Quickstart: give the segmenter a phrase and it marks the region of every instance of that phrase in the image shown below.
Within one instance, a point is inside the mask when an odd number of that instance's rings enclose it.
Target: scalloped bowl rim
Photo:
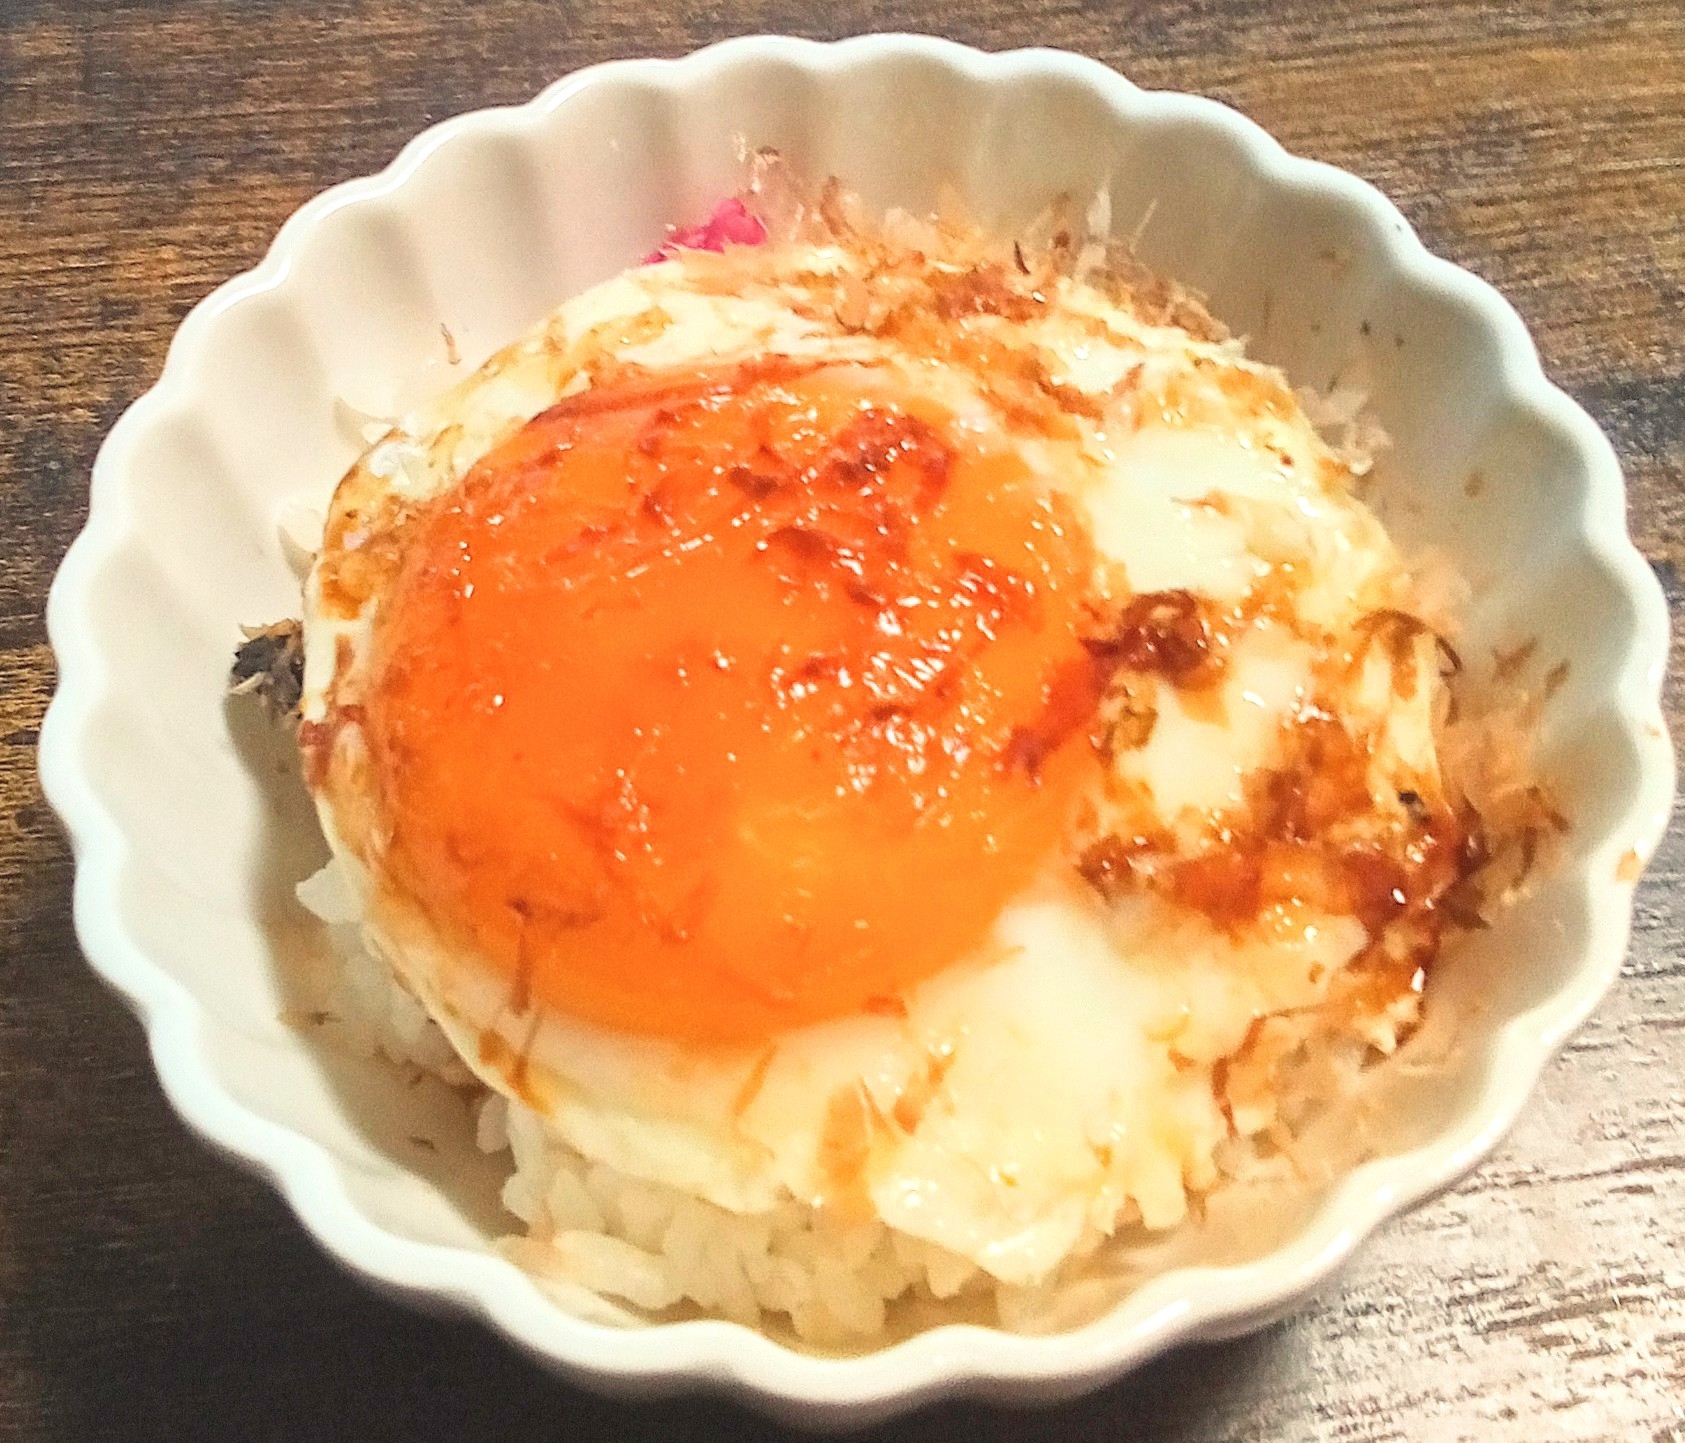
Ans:
[[[990,53],[923,36],[873,35],[828,44],[762,35],[725,41],[677,60],[616,60],[568,74],[523,104],[468,112],[424,130],[379,174],[332,186],[287,219],[260,264],[217,288],[182,320],[156,384],[121,416],[93,464],[89,520],[65,558],[51,590],[46,619],[61,678],[40,734],[42,787],[68,830],[76,858],[74,925],[88,961],[142,1019],[164,1093],[188,1126],[275,1185],[319,1244],[344,1266],[391,1291],[476,1312],[518,1344],[584,1383],[619,1393],[655,1394],[697,1386],[726,1391],[806,1424],[856,1424],[947,1394],[1053,1399],[1099,1384],[1178,1341],[1244,1333],[1304,1299],[1379,1225],[1460,1179],[1497,1145],[1529,1095],[1541,1069],[1595,1006],[1617,974],[1630,932],[1631,902],[1603,892],[1593,904],[1586,962],[1561,991],[1500,1028],[1478,1099],[1430,1145],[1363,1165],[1341,1180],[1294,1240],[1257,1261],[1227,1268],[1181,1268],[1151,1279],[1105,1316],[1069,1333],[1026,1337],[971,1324],[944,1325],[864,1355],[832,1359],[798,1352],[740,1325],[703,1319],[623,1332],[566,1316],[505,1260],[397,1238],[358,1211],[327,1152],[317,1143],[245,1109],[216,1082],[200,1045],[201,1005],[124,931],[116,904],[127,853],[125,836],[76,758],[104,683],[100,644],[88,622],[88,590],[125,535],[119,476],[133,441],[183,391],[215,317],[282,284],[300,244],[332,212],[396,193],[463,132],[531,123],[587,89],[623,80],[678,86],[764,55],[823,72],[914,53],[983,81],[1035,74],[1071,79],[1098,92],[1115,113],[1176,119],[1226,133],[1270,186],[1332,197],[1363,220],[1393,279],[1411,279],[1474,314],[1501,345],[1503,401],[1552,421],[1583,462],[1589,481],[1583,543],[1618,577],[1638,619],[1618,688],[1621,716],[1641,745],[1641,780],[1631,805],[1609,834],[1647,860],[1665,829],[1674,789],[1673,756],[1659,709],[1669,623],[1660,587],[1626,535],[1623,479],[1611,447],[1585,412],[1545,378],[1524,323],[1489,284],[1427,251],[1398,210],[1374,186],[1330,165],[1293,156],[1254,122],[1210,98],[1141,89],[1098,61],[1044,48]]]

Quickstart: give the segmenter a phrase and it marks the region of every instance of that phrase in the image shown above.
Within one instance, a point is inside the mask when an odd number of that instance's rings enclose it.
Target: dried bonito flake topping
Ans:
[[[1491,918],[1560,823],[1525,751],[1536,717],[1471,692],[1454,630],[1467,590],[1444,566],[1409,566],[1356,487],[1382,441],[1350,392],[1313,408],[1178,287],[1113,239],[1107,204],[1055,205],[1018,237],[985,234],[950,196],[931,215],[874,214],[836,181],[810,185],[762,152],[744,189],[622,274],[568,301],[457,386],[387,425],[335,491],[304,595],[302,675],[295,636],[256,637],[240,685],[293,677],[304,771],[334,851],[332,919],[361,924],[360,987],[387,977],[406,1055],[470,1071],[501,1098],[485,1133],[515,1148],[507,1203],[530,1228],[522,1264],[657,1312],[683,1304],[747,1321],[782,1312],[806,1338],[872,1333],[901,1293],[993,1289],[1006,1318],[1119,1236],[1176,1226],[1229,1175],[1303,1157],[1307,1120],[1347,1100],[1363,1067],[1410,1036],[1450,935]],[[835,1229],[846,1230],[861,1294],[818,1290],[800,1258],[829,1257]],[[750,1250],[717,1279],[686,1266],[729,1237]]]

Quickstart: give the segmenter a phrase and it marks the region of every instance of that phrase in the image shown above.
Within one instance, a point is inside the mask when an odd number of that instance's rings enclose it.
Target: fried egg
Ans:
[[[306,591],[302,754],[324,827],[375,951],[480,1079],[585,1160],[747,1218],[793,1207],[882,1226],[951,1262],[949,1291],[971,1275],[1033,1288],[1120,1230],[1171,1228],[1220,1177],[1225,1149],[1291,1123],[1291,1068],[1320,1047],[1387,1053],[1410,1027],[1472,846],[1435,759],[1446,650],[1420,611],[1399,553],[1354,491],[1356,459],[1329,445],[1279,372],[1251,361],[1194,300],[1114,253],[1101,267],[1068,243],[1001,245],[954,221],[864,220],[832,202],[785,236],[715,254],[680,249],[577,295],[454,389],[400,419],[339,483]]]

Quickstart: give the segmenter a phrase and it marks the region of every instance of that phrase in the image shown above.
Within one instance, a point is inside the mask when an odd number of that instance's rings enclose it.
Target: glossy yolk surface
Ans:
[[[963,955],[1056,846],[1089,750],[1063,721],[1054,745],[1022,747],[1048,711],[1056,676],[1081,660],[1077,629],[1091,558],[1086,536],[1008,447],[984,445],[933,403],[903,396],[871,370],[783,364],[600,387],[557,405],[491,453],[411,527],[401,568],[383,604],[362,715],[379,798],[391,830],[384,881],[424,908],[438,934],[507,975],[516,1009],[538,1003],[616,1028],[692,1039],[750,1040],[817,1019],[892,1006],[898,992]]]

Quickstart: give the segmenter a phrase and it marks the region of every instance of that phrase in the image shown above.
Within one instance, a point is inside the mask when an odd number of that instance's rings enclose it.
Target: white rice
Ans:
[[[301,904],[325,924],[338,967],[322,1010],[334,1020],[334,1037],[353,1049],[479,1092],[475,1141],[487,1155],[509,1154],[501,1203],[523,1230],[497,1240],[498,1249],[574,1311],[583,1293],[611,1304],[605,1315],[629,1323],[706,1314],[789,1335],[810,1346],[855,1346],[936,1318],[966,1318],[1019,1331],[1045,1331],[1085,1320],[1115,1301],[1131,1282],[1168,1264],[1151,1259],[1188,1244],[1194,1223],[1157,1236],[1127,1225],[1111,1240],[1096,1238],[1039,1288],[1001,1284],[963,1256],[875,1220],[843,1218],[792,1199],[767,1212],[738,1214],[664,1184],[643,1180],[586,1157],[559,1139],[532,1109],[482,1087],[420,1003],[363,943],[354,899],[333,861],[297,888]],[[1273,1179],[1269,1208],[1281,1209],[1283,1177],[1299,1199],[1351,1163],[1350,1108],[1339,1108],[1338,1146],[1305,1145],[1306,1122],[1328,1100],[1356,1101],[1366,1060],[1391,1049],[1392,1037],[1347,1036],[1306,1036],[1302,1062],[1277,1074],[1282,1090],[1258,1125],[1282,1140],[1291,1126],[1296,1139],[1283,1148],[1232,1138],[1216,1160],[1225,1185],[1242,1176],[1249,1184]],[[1261,1245],[1255,1200],[1237,1204],[1247,1255]]]
[[[944,1300],[982,1282],[978,1268],[963,1258],[874,1221],[844,1222],[793,1200],[766,1213],[739,1215],[661,1184],[633,1179],[558,1142],[532,1110],[493,1094],[481,1105],[481,1145],[508,1141],[515,1168],[502,1193],[505,1206],[528,1227],[527,1237],[543,1249],[514,1248],[516,1260],[654,1314],[688,1303],[712,1315],[759,1327],[765,1314],[781,1315],[805,1342],[837,1343],[883,1331],[887,1304],[909,1292]]]

